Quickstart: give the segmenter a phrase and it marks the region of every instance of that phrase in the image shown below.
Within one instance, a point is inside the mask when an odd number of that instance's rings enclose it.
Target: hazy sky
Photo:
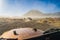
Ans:
[[[0,16],[20,16],[26,13],[31,10],[38,10],[44,13],[49,13],[60,12],[60,0],[0,0]]]

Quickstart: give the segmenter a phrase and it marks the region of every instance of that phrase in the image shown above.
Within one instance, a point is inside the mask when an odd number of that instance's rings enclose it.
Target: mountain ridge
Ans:
[[[31,10],[22,16],[27,17],[60,17],[60,12],[52,13],[43,13],[38,10]]]

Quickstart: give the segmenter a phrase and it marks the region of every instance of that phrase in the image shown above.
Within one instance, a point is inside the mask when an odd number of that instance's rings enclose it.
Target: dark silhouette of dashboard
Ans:
[[[60,30],[58,29],[51,29],[49,30],[44,32],[44,35],[39,36],[37,37],[26,39],[23,40],[60,40]]]

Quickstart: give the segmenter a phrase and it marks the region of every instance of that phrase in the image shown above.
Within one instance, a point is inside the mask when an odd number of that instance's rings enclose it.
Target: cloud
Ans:
[[[57,6],[55,4],[51,4],[51,3],[47,5],[47,8],[50,10],[55,10]]]
[[[0,0],[0,12],[2,12],[5,6],[5,0]]]
[[[42,12],[47,13],[51,12],[55,12],[57,9],[58,8],[56,4],[52,3],[48,3],[41,1],[40,2],[36,1],[33,3],[33,8],[38,9]]]
[[[0,0],[0,10],[3,6],[3,0]]]

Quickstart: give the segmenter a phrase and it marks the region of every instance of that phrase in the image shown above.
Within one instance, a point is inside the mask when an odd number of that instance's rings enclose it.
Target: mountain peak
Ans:
[[[46,14],[41,12],[37,10],[31,10],[22,16],[27,17],[36,18],[40,18],[51,17],[60,17],[60,12],[54,13],[50,13]]]
[[[36,12],[43,13],[38,10],[31,10],[28,12]]]
[[[32,16],[36,17],[34,16],[39,16],[43,14],[43,13],[37,10],[31,10],[24,15],[25,16],[34,17]]]

